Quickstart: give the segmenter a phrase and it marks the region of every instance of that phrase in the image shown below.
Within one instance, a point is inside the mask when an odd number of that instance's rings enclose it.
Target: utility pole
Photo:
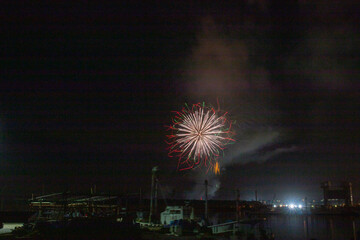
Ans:
[[[206,223],[208,219],[208,182],[209,181],[205,180],[205,219]]]
[[[151,219],[153,214],[153,202],[155,185],[156,173],[158,171],[158,167],[156,166],[152,168],[152,180],[151,187],[150,204],[150,208],[149,219],[149,223],[151,223]]]
[[[155,176],[155,185],[154,200],[154,215],[157,215],[158,207],[158,180]]]
[[[143,209],[142,202],[142,190],[140,187],[139,194],[139,209],[142,210]]]
[[[257,201],[257,190],[255,190],[255,201]]]
[[[238,223],[239,219],[239,206],[240,196],[240,192],[238,188],[236,191],[236,220]]]

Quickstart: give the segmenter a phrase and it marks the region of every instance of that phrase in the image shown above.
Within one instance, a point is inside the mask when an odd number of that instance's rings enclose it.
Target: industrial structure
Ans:
[[[345,206],[353,206],[352,184],[351,182],[344,182],[339,186],[332,186],[330,181],[326,181],[321,184],[321,188],[323,189],[324,199],[324,206],[328,206],[332,205],[331,202],[335,201],[336,204],[342,204]]]

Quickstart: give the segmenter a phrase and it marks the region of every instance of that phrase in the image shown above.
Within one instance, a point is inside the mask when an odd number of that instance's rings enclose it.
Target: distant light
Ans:
[[[298,208],[300,208],[301,210],[302,206],[301,203],[300,205],[299,203]]]
[[[280,204],[280,207],[282,207],[284,206]]]
[[[287,207],[288,207],[288,204],[284,205]]]
[[[273,205],[274,208],[278,207],[276,206],[278,205]]]
[[[291,210],[292,209],[295,207],[294,204],[290,204],[289,206]]]

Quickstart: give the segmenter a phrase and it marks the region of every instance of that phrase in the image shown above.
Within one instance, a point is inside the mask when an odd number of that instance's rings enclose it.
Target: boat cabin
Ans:
[[[184,211],[182,206],[167,206],[164,212],[161,213],[160,218],[161,224],[167,225],[176,220],[179,220],[184,219]]]

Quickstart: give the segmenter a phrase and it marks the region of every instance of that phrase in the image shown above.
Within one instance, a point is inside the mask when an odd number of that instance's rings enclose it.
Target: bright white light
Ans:
[[[274,208],[278,207],[276,206],[278,205],[273,205]]]
[[[290,204],[289,206],[291,210],[292,209],[295,207],[294,204]]]
[[[299,203],[298,208],[300,208],[301,210],[302,206],[301,203],[300,205]]]

